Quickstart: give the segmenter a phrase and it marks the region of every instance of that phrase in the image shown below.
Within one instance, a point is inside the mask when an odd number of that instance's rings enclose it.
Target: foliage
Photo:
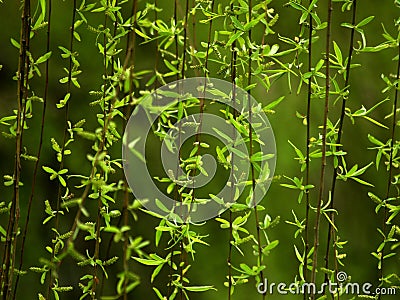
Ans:
[[[207,296],[232,299],[241,297],[241,291],[255,294],[259,285],[271,278],[281,278],[271,271],[272,258],[287,259],[279,252],[289,249],[298,267],[288,275],[294,284],[329,282],[341,283],[339,272],[353,264],[345,258],[357,249],[357,239],[346,231],[344,218],[352,212],[351,204],[343,205],[342,196],[346,202],[357,201],[345,192],[355,185],[357,198],[365,194],[371,200],[358,218],[363,227],[369,218],[381,223],[369,240],[371,256],[376,260],[372,274],[375,287],[390,288],[399,286],[398,259],[399,240],[399,142],[397,138],[398,88],[400,73],[400,20],[385,20],[381,28],[382,39],[373,46],[370,42],[370,28],[377,17],[361,15],[358,0],[291,0],[283,5],[277,0],[234,0],[138,1],[115,0],[56,2],[51,0],[21,1],[20,37],[15,29],[8,38],[18,62],[15,75],[5,74],[16,82],[15,105],[2,107],[0,122],[5,153],[0,222],[1,250],[0,287],[2,299],[15,299],[21,296],[43,299],[127,299],[132,296],[143,297],[141,286],[156,299],[203,299]],[[235,142],[214,127],[218,141],[199,132],[178,151],[180,166],[187,174],[160,171],[157,155],[141,156],[135,140],[128,148],[143,161],[150,161],[154,180],[165,193],[189,206],[212,200],[228,210],[206,223],[194,223],[157,202],[159,210],[170,214],[168,218],[143,208],[141,200],[135,198],[124,176],[121,152],[124,131],[130,115],[147,96],[166,83],[195,76],[207,78],[216,77],[229,81],[261,100],[259,106],[239,111],[200,97],[178,102],[164,111],[152,126],[150,146],[156,148],[163,142],[172,153],[177,147],[171,135],[181,135],[182,126],[199,126],[203,124],[177,123],[194,113],[212,112],[233,126],[243,138],[249,154],[240,151]],[[278,153],[278,163],[292,157],[296,161],[273,178],[272,191],[261,204],[254,203],[256,187],[266,183],[270,170],[261,166],[273,156],[260,151],[261,144],[250,118],[259,110],[268,114],[281,135],[290,127],[294,134]],[[368,102],[358,101],[357,86],[362,81],[370,60],[381,53],[393,72],[383,74],[377,69],[372,70],[374,81],[368,88],[382,93],[378,98]],[[232,198],[225,201],[216,196],[224,178],[241,158],[247,160],[251,171],[249,177],[238,180],[245,188],[241,195],[232,187]],[[207,276],[197,276],[198,260],[210,263],[213,247],[224,250],[222,261],[227,264],[219,283],[211,282]],[[206,154],[212,154],[218,162],[216,183],[205,189],[196,189],[185,183],[189,175],[208,174],[202,163]],[[334,292],[324,289],[324,296],[306,292],[305,298],[346,296],[343,289]],[[270,203],[274,198],[285,213],[285,222],[281,222]],[[291,100],[300,103],[292,115],[285,111]],[[396,1],[378,4],[390,10],[399,9]],[[222,246],[211,243],[214,235],[224,242]],[[34,277],[36,284],[26,292],[29,280]],[[286,33],[283,23],[290,23],[291,34]],[[369,150],[366,161],[360,154],[366,152],[365,142]],[[150,231],[141,231],[150,219]],[[271,295],[259,293],[257,297],[265,299]],[[289,244],[283,232],[290,232]],[[218,232],[210,231],[217,224]],[[13,6],[5,0],[4,7]],[[280,19],[289,12],[290,18]],[[6,165],[14,158],[13,166]],[[364,280],[357,273],[356,280]]]

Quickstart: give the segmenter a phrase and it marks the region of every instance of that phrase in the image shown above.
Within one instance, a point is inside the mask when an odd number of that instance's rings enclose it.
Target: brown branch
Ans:
[[[3,267],[0,279],[0,289],[2,292],[4,300],[10,299],[12,290],[13,283],[17,236],[19,224],[20,212],[20,190],[19,190],[21,174],[21,154],[23,133],[25,118],[26,101],[28,94],[28,81],[30,65],[28,53],[30,42],[30,28],[31,24],[30,7],[30,1],[26,0],[24,3],[21,19],[20,46],[19,52],[18,73],[17,102],[18,106],[17,111],[17,116],[16,120],[17,124],[15,142],[16,151],[14,164],[13,187],[13,196],[11,204],[9,221],[7,227],[5,248],[2,265]]]
[[[32,207],[35,191],[37,175],[40,163],[44,132],[47,103],[49,83],[49,60],[46,60],[45,67],[45,84],[43,100],[43,104],[41,122],[41,126],[39,140],[39,144],[36,157],[37,157],[34,168],[33,174],[33,178],[31,188],[31,192],[29,198],[27,212],[24,229],[23,229],[21,246],[20,255],[20,260],[18,270],[20,271],[17,273],[13,296],[13,299],[16,299],[16,295],[17,293],[20,276],[20,272],[22,271],[25,245],[30,218],[30,215]],[[46,49],[46,53],[49,53],[50,49],[50,38],[51,22],[52,0],[49,0],[48,3],[47,34]]]
[[[70,93],[71,89],[72,77],[73,62],[72,60],[74,41],[75,24],[76,14],[77,0],[73,0],[73,4],[71,21],[70,42],[69,49],[70,53],[68,70],[67,89],[66,94]],[[63,140],[61,150],[61,159],[59,167],[59,170],[62,170],[64,166],[64,155],[67,136],[68,134],[69,103],[69,100],[65,106],[64,132],[63,136]],[[47,290],[46,299],[50,299],[50,291],[52,287],[54,274],[56,271],[53,266],[56,256],[55,249],[56,243],[54,243],[52,247],[52,254],[50,270],[50,275]],[[60,210],[60,206],[62,191],[62,186],[59,180],[58,183],[58,191],[57,198],[55,224],[54,226],[56,230],[58,230],[59,224],[59,216],[58,211]],[[57,233],[54,234],[57,235]]]
[[[333,172],[333,176],[331,188],[331,200],[329,208],[330,212],[329,215],[330,221],[328,225],[328,230],[326,250],[325,259],[325,268],[328,269],[329,267],[331,241],[332,239],[335,262],[335,275],[338,271],[337,268],[336,245],[336,232],[332,224],[336,223],[335,222],[335,214],[333,210],[335,206],[334,203],[336,187],[339,165],[341,165],[341,162],[339,162],[337,167],[334,168]],[[343,131],[343,127],[345,115],[346,101],[348,97],[350,72],[351,68],[352,56],[353,56],[355,28],[352,27],[350,35],[349,49],[348,54],[348,58],[346,67],[345,80],[344,86],[346,95],[343,97],[341,107],[341,113],[338,128],[338,135],[337,139],[336,144],[338,144],[338,150],[342,149],[341,143]],[[356,10],[357,0],[353,0],[352,11],[352,25],[355,26],[356,24]],[[325,274],[325,282],[329,281],[328,280],[328,274]]]
[[[325,98],[323,118],[322,139],[322,153],[321,164],[320,183],[316,215],[316,218],[314,230],[314,248],[312,268],[311,277],[311,283],[315,284],[316,280],[316,274],[318,262],[319,239],[320,223],[322,200],[324,195],[325,179],[326,157],[326,142],[327,126],[329,107],[330,76],[330,62],[329,58],[330,54],[331,30],[332,20],[331,22],[332,14],[332,0],[328,0],[328,9],[326,42],[325,65],[326,66],[325,73]],[[315,293],[311,293],[311,299],[314,300],[315,298]]]
[[[395,93],[393,105],[393,117],[391,129],[390,151],[389,164],[389,171],[387,183],[387,187],[385,201],[389,198],[392,182],[393,170],[394,150],[393,150],[395,142],[395,132],[397,121],[397,112],[399,92],[400,68],[400,44],[398,44],[398,58],[396,80],[395,89]],[[380,284],[382,285],[384,280],[384,267],[385,247],[379,252],[380,262],[381,267],[379,271],[379,278],[381,282]],[[387,222],[389,215],[389,209],[385,204],[384,211],[384,215],[382,229],[386,239],[387,226]],[[379,294],[378,299],[381,299],[381,294]]]
[[[312,81],[310,77],[308,80],[307,98],[306,129],[306,177],[305,184],[309,186],[310,180],[310,154],[311,122],[311,107],[312,85]],[[305,218],[305,253],[303,271],[303,276],[306,283],[308,279],[308,274],[307,257],[309,250],[309,228],[310,198],[310,194],[308,190],[306,190],[305,199],[306,197]],[[313,18],[310,12],[309,19],[308,46],[308,72],[311,72],[312,68],[312,44],[313,22]],[[307,290],[304,294],[304,299],[307,299]],[[311,5],[312,0],[308,1]]]

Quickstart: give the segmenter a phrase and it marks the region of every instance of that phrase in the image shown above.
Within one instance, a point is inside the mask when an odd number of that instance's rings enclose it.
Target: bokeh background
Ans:
[[[295,255],[293,244],[301,247],[300,239],[294,239],[295,228],[284,221],[293,220],[292,209],[301,218],[304,214],[304,204],[297,204],[297,192],[280,186],[285,181],[282,176],[300,176],[299,163],[294,159],[295,153],[288,140],[304,150],[306,129],[301,118],[296,117],[296,112],[306,115],[306,88],[296,95],[298,80],[293,78],[293,92],[288,89],[287,78],[283,77],[276,81],[267,94],[261,87],[255,90],[254,97],[264,104],[284,95],[285,99],[276,109],[276,113],[268,115],[275,133],[277,152],[276,178],[262,203],[271,217],[280,216],[281,222],[269,232],[271,240],[279,239],[279,246],[265,259],[266,267],[265,274],[270,282],[292,282],[298,273],[298,262]],[[372,165],[362,177],[376,187],[370,188],[350,180],[338,183],[336,198],[336,203],[339,214],[336,219],[341,239],[348,241],[344,249],[347,255],[340,269],[352,277],[353,281],[377,283],[377,261],[370,253],[375,250],[382,239],[376,228],[382,225],[382,216],[374,213],[375,205],[367,195],[369,190],[384,197],[387,183],[387,174],[382,164],[378,170]],[[387,126],[391,124],[391,118],[385,118],[392,110],[393,94],[387,95],[380,93],[385,86],[380,74],[394,74],[396,70],[396,49],[387,49],[376,53],[354,53],[353,62],[362,65],[352,70],[350,79],[351,91],[347,106],[354,111],[363,105],[368,109],[388,96],[392,99],[378,108],[371,116]],[[57,163],[50,141],[51,136],[61,138],[64,125],[64,112],[54,106],[63,96],[65,91],[58,81],[64,74],[65,60],[61,60],[58,45],[68,46],[72,1],[53,1],[51,45],[53,53],[50,64],[49,102],[46,121],[42,164],[56,167]],[[211,246],[197,246],[195,260],[189,273],[190,282],[195,285],[213,284],[218,290],[192,295],[191,299],[227,299],[227,289],[223,285],[227,274],[228,230],[221,230],[218,221],[210,220],[198,231],[208,235],[207,241]],[[95,44],[98,35],[83,26],[78,29],[83,41],[75,44],[83,72],[80,76],[81,88],[72,90],[69,117],[73,123],[86,118],[86,128],[93,130],[98,127],[96,119],[97,108],[88,105],[93,99],[88,93],[102,85],[102,58]],[[16,107],[17,82],[13,80],[18,64],[18,50],[10,44],[10,38],[19,39],[21,2],[5,0],[0,6],[0,63],[3,67],[0,73],[0,118],[11,114]],[[44,218],[44,200],[56,201],[57,193],[56,181],[50,181],[47,174],[40,170],[37,182],[35,201],[31,217],[24,267],[37,266],[41,257],[48,257],[45,247],[52,237],[51,225],[41,225]],[[389,130],[373,125],[366,120],[359,118],[353,126],[346,118],[343,140],[347,154],[347,164],[363,166],[376,158],[367,137],[369,133],[385,141],[389,138]],[[390,1],[359,0],[357,20],[374,14],[375,18],[365,29],[368,45],[374,46],[384,41],[382,23],[393,36],[398,35],[393,21],[399,17],[399,9]],[[270,4],[280,16],[274,30],[282,36],[293,38],[299,33],[298,12],[286,5],[286,1],[276,0]],[[160,220],[138,211],[138,221],[130,220],[133,233],[151,242],[144,251],[163,253],[161,244],[158,250],[154,244],[155,227]],[[92,152],[89,142],[82,139],[74,145],[74,154],[66,158],[66,165],[71,173],[89,173],[90,165],[85,155]],[[157,299],[151,289],[150,276],[153,268],[138,264],[131,260],[131,269],[141,277],[141,283],[131,294],[130,299]],[[334,2],[332,38],[346,50],[351,31],[340,26],[340,22],[350,22],[350,12],[340,12],[341,4]],[[23,140],[29,154],[36,153],[39,139],[41,103],[34,103],[34,113]],[[0,176],[12,174],[15,150],[13,141],[0,136]],[[18,299],[35,299],[42,288],[37,273],[29,272],[21,278]],[[151,69],[154,65],[154,44],[141,44],[139,36],[135,53],[136,69]],[[32,178],[33,162],[24,162],[22,180],[25,184],[21,192],[21,220],[25,220],[25,210]],[[60,275],[64,285],[76,284],[82,274],[66,262]],[[251,283],[235,289],[234,299],[255,299],[257,295],[255,284]],[[45,29],[32,39],[31,52],[37,55],[45,53]],[[323,100],[313,100],[313,135],[317,134],[317,126],[321,124]],[[173,13],[173,1],[158,1],[162,10],[158,17],[168,21]],[[325,31],[320,31],[320,38],[315,44],[315,59],[322,59]],[[8,202],[12,197],[12,188],[0,185],[0,201]],[[168,280],[167,273],[161,273],[153,285],[164,291]],[[233,262],[253,264],[256,258],[249,255],[243,257],[235,252]],[[312,181],[316,186],[319,178],[319,163],[316,159],[311,165]],[[44,89],[44,81],[43,77],[32,80],[31,84],[36,92],[42,94]],[[87,22],[94,27],[103,22],[103,14],[91,14]],[[339,103],[330,102],[330,119],[338,120]],[[206,40],[207,27],[197,24],[197,40]],[[387,263],[388,270],[399,270],[400,264],[397,255]],[[326,1],[319,1],[320,18],[325,19]],[[112,294],[114,286],[112,279],[105,285],[105,294]],[[120,144],[116,144],[112,150],[117,158],[120,153]],[[62,299],[78,299],[77,294],[69,293]],[[6,226],[7,216],[1,214],[0,225]],[[324,220],[321,232],[324,241],[326,224]],[[280,43],[275,35],[268,43]],[[67,228],[70,220],[66,218],[61,226]],[[279,299],[286,296],[273,295],[268,299]],[[146,1],[139,1],[139,10],[145,6]],[[0,125],[1,131],[9,131],[6,125]],[[112,267],[109,272],[120,272],[116,267]],[[290,300],[303,298],[291,295]],[[332,173],[329,166],[327,174]],[[255,37],[261,33],[254,32]],[[321,249],[325,247],[322,241]]]

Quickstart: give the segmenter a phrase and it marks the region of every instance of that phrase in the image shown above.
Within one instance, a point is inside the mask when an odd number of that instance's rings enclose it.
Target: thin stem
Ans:
[[[124,279],[123,290],[123,299],[126,300],[128,299],[127,287],[128,285],[128,276],[127,278],[129,271],[128,259],[129,261],[128,252],[128,237],[127,233],[124,233],[123,257],[123,267],[125,275]],[[129,196],[129,192],[127,182],[125,182],[124,185],[125,186],[124,193],[124,197],[123,212],[122,217],[123,215],[123,222],[124,226],[128,226],[128,216]]]
[[[16,153],[14,163],[13,186],[13,197],[11,202],[10,215],[7,226],[5,247],[2,264],[2,271],[0,279],[0,289],[4,300],[10,299],[12,290],[16,250],[17,234],[19,225],[20,211],[20,189],[19,191],[21,172],[21,154],[25,115],[26,101],[28,94],[28,80],[30,65],[28,53],[30,44],[30,28],[31,24],[30,9],[30,0],[24,2],[21,20],[20,43],[18,70],[17,105],[18,103],[16,123],[17,122],[15,145]]]
[[[316,274],[318,262],[318,257],[320,222],[322,201],[324,194],[325,177],[326,157],[326,142],[327,126],[329,107],[330,76],[330,62],[329,58],[330,54],[331,30],[331,20],[333,7],[332,6],[332,0],[328,0],[328,9],[326,43],[325,64],[326,68],[325,73],[326,78],[325,81],[325,99],[323,120],[322,137],[322,155],[321,162],[320,185],[318,199],[314,232],[314,247],[312,268],[311,277],[311,283],[315,285],[316,279]],[[311,300],[315,299],[315,293],[311,293]]]
[[[252,202],[254,207],[255,221],[257,235],[258,257],[258,265],[262,267],[263,261],[263,255],[261,243],[261,235],[259,223],[259,219],[255,194],[256,186],[255,169],[253,163],[250,163],[251,175],[252,198]],[[249,159],[253,156],[254,151],[253,146],[253,131],[251,127],[252,125],[252,115],[251,96],[251,92],[249,89],[248,93],[249,123]],[[248,48],[248,75],[247,73],[248,80],[247,85],[250,86],[252,79],[252,48],[250,45]],[[248,0],[248,8],[249,20],[251,20],[252,14],[252,0]],[[250,44],[252,41],[252,30],[250,29],[248,33],[248,37]],[[263,271],[260,271],[260,277],[262,284],[264,281],[264,276]],[[266,294],[264,292],[262,295],[262,299],[265,299]]]
[[[45,120],[47,104],[49,81],[49,59],[45,63],[45,84],[43,100],[43,104],[39,142],[38,150],[36,155],[37,159],[35,163],[33,174],[33,178],[31,188],[31,192],[29,198],[26,218],[22,238],[20,254],[20,260],[18,270],[21,271],[23,266],[23,261],[24,255],[25,245],[30,217],[31,210],[35,192],[36,182],[41,156],[43,141]],[[50,50],[50,38],[51,22],[52,0],[49,0],[48,3],[47,33],[46,50],[47,54]],[[13,299],[16,299],[17,290],[19,282],[20,276],[20,272],[18,272],[16,278],[15,286],[14,288]]]
[[[62,170],[64,166],[65,148],[68,132],[69,105],[70,101],[68,101],[65,106],[65,110],[64,129],[63,139],[61,149],[61,158],[59,166],[59,170]],[[74,38],[75,26],[76,12],[77,2],[78,1],[74,0],[73,3],[71,23],[70,40],[69,51],[73,54]],[[56,243],[53,243],[52,249],[52,253],[50,275],[47,290],[46,299],[50,299],[50,290],[52,286],[54,273],[53,267],[53,263],[55,260],[56,253],[55,249]],[[73,64],[72,55],[69,57],[68,76],[67,85],[67,89],[66,94],[70,93],[71,89]],[[57,212],[60,210],[60,206],[62,191],[62,186],[59,180],[58,183],[58,190],[56,208]],[[54,227],[58,232],[59,222],[59,214],[57,213],[55,219],[55,223]],[[57,233],[55,233],[56,238]]]
[[[307,97],[306,132],[306,177],[305,184],[308,185],[310,184],[310,149],[311,127],[311,108],[312,86],[312,81],[310,77],[308,80],[307,93]],[[306,283],[308,280],[308,274],[307,257],[309,250],[309,227],[310,219],[309,221],[310,203],[310,195],[309,191],[306,191],[305,198],[306,198],[305,217],[305,264],[303,267],[303,276]],[[311,13],[309,16],[309,22],[308,45],[308,72],[311,73],[312,65],[312,43],[313,23],[313,19]],[[304,299],[306,299],[308,294],[306,291],[304,294]],[[311,4],[312,0],[309,0],[310,4]]]
[[[337,268],[336,245],[336,233],[333,225],[335,221],[334,206],[335,193],[338,173],[340,162],[339,162],[337,167],[334,168],[333,172],[333,176],[331,190],[331,200],[329,208],[330,210],[329,217],[331,221],[328,225],[328,232],[326,249],[325,260],[325,268],[328,269],[329,267],[331,239],[333,243],[333,247],[335,262],[335,275],[338,271]],[[349,49],[348,54],[348,58],[346,68],[345,79],[345,83],[344,83],[346,95],[343,97],[341,107],[341,113],[338,128],[338,135],[336,144],[338,144],[338,151],[342,148],[341,143],[343,131],[343,127],[345,115],[346,101],[348,97],[349,87],[349,82],[351,66],[353,51],[355,29],[356,28],[352,27],[350,35]],[[352,11],[352,25],[356,25],[356,10],[357,0],[353,0]],[[325,274],[325,282],[329,281],[328,280],[328,274]]]
[[[98,201],[97,206],[98,204],[98,209],[96,223],[96,238],[94,254],[93,259],[95,262],[93,269],[92,278],[93,282],[91,292],[91,296],[92,300],[98,299],[97,293],[96,292],[98,284],[97,270],[98,268],[97,264],[96,260],[97,261],[99,257],[100,239],[100,234],[101,214],[101,207],[102,203],[101,198],[101,189],[99,192]]]
[[[93,160],[93,164],[90,173],[88,181],[90,182],[93,180],[95,173],[99,160],[99,156],[102,152],[106,141],[105,136],[110,124],[112,117],[113,117],[114,105],[115,100],[118,99],[120,92],[120,84],[124,79],[123,75],[128,68],[130,62],[133,55],[133,51],[135,38],[136,34],[133,29],[127,39],[127,45],[128,45],[125,58],[123,65],[123,70],[120,75],[118,84],[116,84],[115,93],[110,108],[104,127],[102,129],[100,142],[97,150]],[[72,225],[70,231],[75,233],[69,237],[66,243],[65,249],[68,249],[68,245],[74,240],[78,222],[80,218],[84,204],[89,194],[91,184],[87,184],[85,188],[80,197],[81,201],[79,205],[79,208],[76,214]],[[134,0],[133,10],[136,11],[137,0]],[[133,17],[136,21],[136,14],[133,14]]]
[[[109,258],[110,253],[111,249],[111,245],[115,234],[112,234],[109,241],[107,245],[106,253],[105,257],[108,258]],[[103,272],[100,288],[100,290],[99,292],[101,296],[103,293],[104,286],[105,280],[105,275]],[[117,36],[116,35],[118,24],[118,18],[116,18],[114,24],[113,37]],[[111,107],[111,101],[108,101],[107,113],[110,113]],[[113,69],[115,58],[113,55],[111,58],[111,65]],[[117,227],[118,226],[119,227],[121,220],[121,218],[119,218]],[[116,6],[118,6],[119,5],[119,1],[117,0],[116,2]],[[123,118],[123,122],[126,122],[125,118]],[[124,175],[123,177],[123,181],[125,179]],[[124,129],[125,127],[125,123],[123,127]],[[121,210],[124,211],[124,208]],[[103,93],[103,97],[104,99],[104,95]]]
[[[102,205],[101,196],[102,192],[100,187],[97,204],[98,205],[97,210],[96,229],[95,248],[93,258],[95,262],[99,259],[100,237],[101,213]],[[108,76],[107,63],[107,37],[104,32],[103,39],[103,66],[104,70],[103,77],[103,101],[105,102],[106,100],[107,80]],[[97,295],[96,291],[98,286],[97,269],[98,267],[96,262],[93,268],[93,283],[91,293],[92,300],[96,299]],[[107,117],[107,113],[109,113],[110,105],[110,101],[109,101],[106,109],[106,103],[104,103],[103,115],[104,121]],[[104,16],[104,23],[103,25],[105,30],[107,27],[107,13]],[[105,145],[103,145],[102,151],[106,151]]]
[[[187,45],[187,37],[188,25],[187,27],[188,20],[189,4],[189,0],[186,0],[185,5],[185,14],[183,19],[184,35],[183,43],[182,58],[181,75],[181,79],[185,79],[185,73]],[[184,268],[186,263],[186,259],[184,251],[184,236],[180,240],[180,283],[183,287],[185,285],[184,276]],[[179,134],[179,140],[178,145],[182,144],[181,143],[181,128],[182,124],[183,123],[179,122],[179,131],[178,136]],[[187,218],[185,218],[185,224],[180,227],[181,231],[184,227],[186,231],[188,225]],[[183,300],[184,298],[184,291],[181,287],[180,292],[180,299]],[[179,149],[179,161],[181,156],[181,149]],[[182,193],[180,193],[180,200],[182,204]],[[190,206],[187,216],[189,217],[190,211]],[[183,205],[181,205],[181,206],[183,210]]]
[[[232,243],[233,239],[233,213],[231,209],[229,209],[229,246],[227,263],[228,265],[228,300],[231,300],[233,288],[232,281],[232,253],[233,247]],[[235,108],[236,98],[236,83],[235,85],[237,69],[236,64],[237,60],[236,41],[234,41],[231,46],[232,57],[231,58],[231,71],[232,93],[232,98],[234,111],[233,112],[235,120],[237,116],[237,112]],[[232,183],[231,192],[231,198],[232,204],[234,201],[234,195],[235,195],[234,191],[235,187]],[[234,160],[235,156],[232,151],[232,164],[231,162],[232,169],[231,173],[234,169]],[[236,131],[237,130],[233,129],[234,141],[236,140]],[[233,8],[233,4],[231,4],[231,11]],[[233,145],[234,147],[234,142]]]
[[[208,72],[208,67],[209,53],[211,42],[212,19],[210,19],[208,33],[208,37],[206,51],[206,55],[204,65],[204,79],[203,94],[200,98],[199,96],[200,101],[199,114],[199,125],[196,131],[195,138],[195,144],[197,148],[196,152],[196,156],[200,154],[200,146],[201,136],[203,121],[203,116],[205,104],[205,98],[204,96],[206,92]],[[193,181],[192,194],[192,199],[191,203],[195,201],[195,190],[194,185],[195,183]],[[212,0],[211,3],[211,13],[213,12],[214,2],[214,0]],[[188,174],[194,173],[196,169],[194,169]]]
[[[393,149],[395,141],[394,142],[395,136],[395,132],[397,121],[397,110],[398,104],[399,86],[398,86],[400,78],[400,59],[398,59],[396,79],[395,89],[395,93],[393,107],[393,117],[391,129],[390,151],[389,164],[389,171],[387,183],[387,187],[385,201],[389,198],[392,183],[393,169],[393,159],[394,153]],[[384,279],[384,266],[385,248],[384,246],[380,253],[379,251],[380,263],[379,261],[381,267],[379,271],[379,276],[382,286]],[[384,208],[384,215],[382,227],[382,231],[386,236],[387,226],[387,222],[389,211],[388,207],[386,205]],[[400,42],[398,45],[398,54],[400,58]],[[381,299],[381,295],[379,295],[379,299]]]
[[[188,20],[189,4],[189,0],[186,0],[185,9],[185,15],[183,20],[184,24],[183,23],[184,29],[183,50],[182,55],[183,55],[182,59],[181,78],[184,79],[185,77],[185,69],[186,55],[187,39],[188,25],[187,27]]]
[[[194,52],[197,48],[196,46],[197,42],[196,25],[197,20],[196,19],[196,13],[193,13],[192,16],[192,36],[189,42],[191,47],[190,46],[191,52],[191,56],[195,55],[194,54]],[[196,77],[199,77],[200,75],[199,69],[195,66],[193,66],[194,68],[194,72]],[[196,0],[192,0],[192,9],[196,10]],[[192,60],[192,65],[194,62],[194,60]]]
[[[173,278],[173,267],[172,267],[174,263],[174,245],[170,247],[169,255],[170,257],[170,264],[171,268],[169,270],[170,283],[168,285],[168,290],[167,292],[170,297],[174,292],[174,289],[171,289],[173,286],[172,282]],[[178,23],[178,0],[174,0],[174,6],[173,19],[176,27]],[[176,60],[179,60],[178,33],[177,35],[176,31],[174,36],[175,52],[175,56]],[[177,186],[176,185],[174,190],[175,196],[175,200],[173,204],[173,210],[175,213],[176,205],[176,201],[180,198],[180,194]],[[178,162],[176,168],[176,176],[178,179],[179,175],[179,157],[178,158]],[[179,80],[179,71],[176,75],[176,80]],[[178,126],[179,131],[178,138],[179,139],[180,139],[180,126]],[[171,234],[171,238],[174,238],[175,231]],[[181,156],[180,155],[180,148],[178,151],[178,156]],[[178,140],[178,145],[180,144],[180,140]],[[184,294],[181,294],[181,299],[183,295]]]
[[[124,282],[123,285],[123,299],[126,300],[128,299],[128,294],[127,289],[128,285],[129,263],[128,265],[129,255],[128,245],[129,241],[128,236],[128,232],[124,232],[123,257]],[[128,226],[128,218],[129,196],[129,188],[128,183],[126,177],[122,174],[124,183],[123,200],[122,217],[124,226]],[[137,19],[136,15],[137,7],[137,0],[134,0],[132,7],[132,12],[133,26],[136,26]],[[136,40],[136,36],[133,29],[132,34],[132,42],[129,46],[129,38],[128,41],[128,46],[134,49]],[[123,128],[126,128],[126,123],[129,117],[126,113],[123,122]],[[131,53],[131,63],[133,66],[134,60],[134,53]],[[132,80],[130,86],[130,91],[132,86]],[[110,238],[110,246],[112,241]],[[132,94],[129,96],[132,97]],[[119,224],[121,220],[120,218]]]
[[[174,17],[173,15],[175,26],[177,26],[178,22],[178,11],[179,2],[180,1],[176,0],[174,2]],[[176,60],[179,60],[179,50],[178,39],[178,35],[176,31],[175,32],[174,40],[175,46],[175,52]],[[179,80],[179,73],[177,73],[176,76],[176,80]]]
[[[154,69],[156,76],[155,82],[154,83],[154,87],[156,91],[159,85],[157,73],[158,72],[159,60],[159,44],[158,35],[159,37],[158,31],[155,31],[155,50],[156,48],[155,55],[155,60]],[[154,18],[156,22],[158,19],[157,4],[157,0],[154,0],[154,4],[155,8],[154,13]]]

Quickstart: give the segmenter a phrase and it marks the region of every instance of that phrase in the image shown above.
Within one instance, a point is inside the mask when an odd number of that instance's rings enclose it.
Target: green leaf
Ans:
[[[213,127],[212,129],[220,136],[226,140],[226,141],[231,143],[232,142],[232,138],[226,134],[217,129],[218,128]]]
[[[288,141],[289,143],[294,149],[298,157],[302,162],[305,158],[303,154],[300,149],[298,149],[290,140]]]
[[[169,69],[175,74],[179,73],[178,69],[173,65],[166,59],[164,59],[164,62],[165,64],[168,68]]]
[[[260,14],[257,18],[252,20],[249,22],[244,26],[244,30],[247,31],[249,30],[259,23],[261,19],[263,19],[265,17],[265,13],[261,13],[263,14]]]
[[[363,180],[357,177],[350,177],[351,179],[356,181],[361,184],[372,187],[374,187],[374,185]]]
[[[371,142],[376,145],[380,146],[384,146],[384,143],[383,143],[370,134],[368,134],[368,138],[370,141]]]
[[[161,270],[163,268],[164,264],[161,264],[157,266],[154,270],[151,276],[151,283],[155,282],[154,281],[154,280]]]
[[[295,244],[294,247],[296,256],[300,263],[303,263],[304,261],[303,257],[302,256],[298,250]]]
[[[231,36],[226,44],[226,47],[228,47],[232,45],[244,32],[243,31],[239,31],[235,33]]]
[[[10,40],[12,45],[18,49],[20,48],[20,45],[15,39],[11,38]]]
[[[343,60],[341,51],[339,47],[335,41],[333,41],[333,44],[335,53],[337,60],[340,65],[343,65]]]
[[[78,32],[76,31],[74,31],[73,34],[74,38],[78,41],[80,42],[81,40],[81,38]]]
[[[244,31],[245,30],[243,25],[242,24],[235,16],[231,16],[231,19],[236,28],[242,31]]]
[[[246,274],[251,276],[254,275],[254,271],[247,265],[245,263],[241,263],[240,266],[240,267]]]
[[[155,199],[155,202],[158,208],[163,211],[168,213],[170,212],[164,204],[163,202],[158,199]]]
[[[70,95],[72,94],[68,93],[64,96],[64,98],[60,100],[60,102],[56,104],[56,107],[59,108],[59,109],[64,107],[67,103],[70,98]]]
[[[46,166],[42,166],[43,170],[47,172],[48,173],[53,174],[57,174],[57,172],[51,168]]]
[[[202,292],[212,290],[217,290],[212,286],[183,286],[184,289],[192,292]]]
[[[58,178],[60,182],[63,187],[66,187],[66,182],[62,176],[58,176]]]
[[[376,16],[370,16],[366,18],[359,22],[356,26],[358,28],[366,25],[372,21],[375,17]]]
[[[52,52],[51,51],[41,56],[36,60],[35,64],[40,64],[48,60],[51,56]]]
[[[134,259],[140,263],[145,265],[152,266],[157,266],[164,263],[165,262],[161,260],[147,259],[135,257],[132,258]]]
[[[153,287],[153,289],[157,296],[159,300],[165,300],[166,298],[165,299],[157,288]]]
[[[263,109],[266,113],[267,112],[271,110],[277,106],[278,104],[284,100],[285,96],[282,96],[280,97],[264,107]]]
[[[150,40],[151,38],[141,31],[139,29],[135,28],[135,33],[143,38],[147,40]]]
[[[134,148],[135,144],[140,140],[140,137],[136,139],[128,144],[128,147],[129,149],[132,153],[133,154],[140,160],[144,163],[146,163],[146,161],[144,157],[141,152],[140,152]]]
[[[237,149],[230,146],[226,147],[229,148],[227,149],[238,156],[238,157],[242,158],[246,158],[249,156],[245,153],[244,153]]]
[[[264,247],[262,251],[263,251],[264,254],[269,251],[277,247],[279,243],[279,240],[275,240],[271,242],[266,246]]]
[[[264,154],[264,156],[262,152],[258,152],[254,154],[253,154],[250,160],[253,162],[262,161],[264,161],[270,159],[274,157],[274,154]]]

